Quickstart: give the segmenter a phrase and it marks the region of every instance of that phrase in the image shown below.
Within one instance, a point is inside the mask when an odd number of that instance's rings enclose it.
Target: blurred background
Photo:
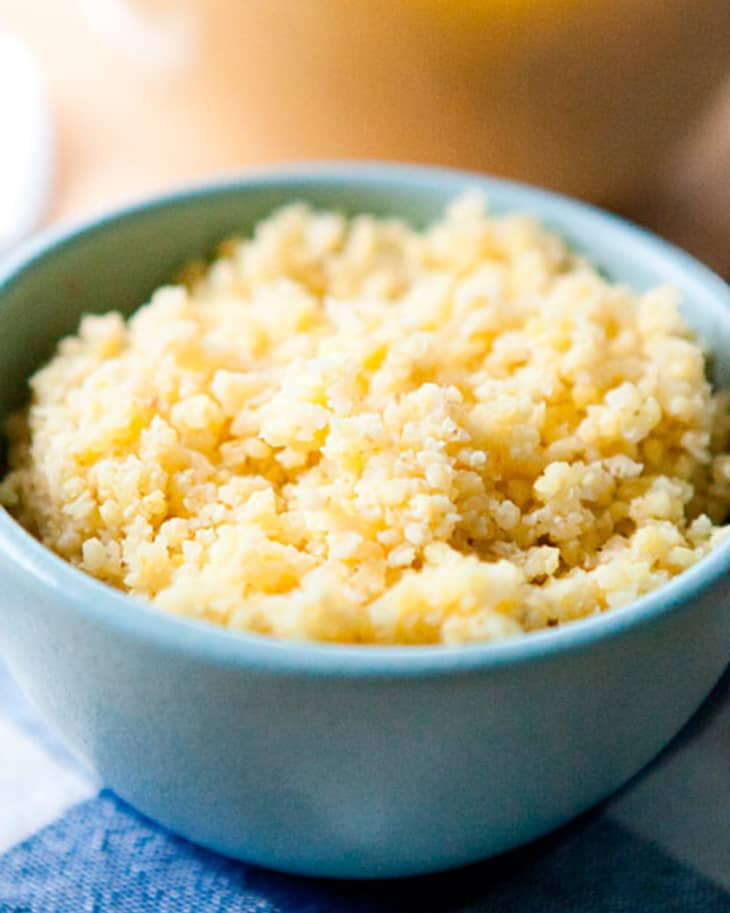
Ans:
[[[46,168],[47,190],[37,202],[46,223],[81,216],[185,182],[266,163],[332,157],[394,159],[454,165],[538,183],[625,213],[686,247],[726,275],[730,275],[730,0],[63,0],[0,0],[0,32],[22,39],[41,75],[34,95],[25,95],[0,44],[0,165],[7,199],[18,185],[1,153],[16,136],[15,120],[25,118],[30,151],[15,156]],[[53,130],[29,122],[29,100],[45,92]],[[38,176],[32,186],[46,187]]]

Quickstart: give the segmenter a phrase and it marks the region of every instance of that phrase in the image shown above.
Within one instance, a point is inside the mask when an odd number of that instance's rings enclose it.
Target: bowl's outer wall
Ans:
[[[112,787],[142,811],[188,837],[233,855],[291,871],[340,876],[380,876],[417,873],[464,863],[523,842],[571,818],[618,787],[658,751],[692,713],[720,675],[730,652],[730,617],[726,579],[717,579],[693,605],[680,606],[583,649],[541,656],[531,662],[453,671],[453,675],[326,676],[222,660],[213,651],[180,650],[129,625],[121,627],[44,582],[42,570],[31,574],[5,549],[0,549],[0,642],[14,672],[43,714]],[[323,172],[187,195],[108,220],[68,240],[60,240],[0,285],[0,416],[20,404],[28,376],[85,312],[130,311],[190,258],[210,252],[222,237],[248,229],[276,205],[298,198],[347,210],[399,214],[422,224],[474,177],[418,170],[345,168],[328,176]],[[717,353],[719,378],[730,383],[730,317],[718,286],[696,279],[680,254],[674,257],[616,221],[529,188],[484,181],[494,208],[530,211],[558,228],[614,277],[643,288],[669,280],[685,293],[685,313]]]
[[[532,663],[437,677],[338,679],[223,666],[210,657],[186,655],[70,611],[66,603],[17,575],[5,576],[5,642],[12,669],[43,714],[122,797],[179,833],[223,852],[273,867],[325,876],[379,876],[411,874],[465,863],[527,841],[569,819],[610,793],[653,757],[689,717],[721,673],[730,647],[730,613],[726,612],[727,583],[722,580],[696,604],[585,650]]]

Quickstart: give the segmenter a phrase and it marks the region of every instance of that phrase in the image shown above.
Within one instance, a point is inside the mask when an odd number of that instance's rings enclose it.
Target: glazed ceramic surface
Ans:
[[[687,720],[719,677],[730,654],[730,541],[673,582],[633,604],[595,618],[498,644],[461,647],[347,647],[279,642],[163,615],[80,573],[44,549],[0,509],[0,649],[27,694],[73,750],[98,770],[106,783],[141,811],[189,839],[248,861],[304,874],[379,877],[429,872],[469,862],[526,842],[570,819],[611,793],[650,760]],[[41,240],[4,264],[0,278],[0,417],[22,404],[29,374],[47,358],[59,337],[75,328],[82,313],[118,309],[128,314],[190,258],[209,252],[222,237],[249,229],[275,206],[297,199],[344,210],[394,214],[423,225],[465,186],[482,187],[496,210],[527,210],[560,231],[612,277],[641,288],[668,281],[683,290],[686,316],[713,349],[718,382],[730,385],[730,291],[724,283],[683,253],[609,215],[540,190],[463,173],[401,166],[365,166],[345,163],[254,175],[165,197]]]

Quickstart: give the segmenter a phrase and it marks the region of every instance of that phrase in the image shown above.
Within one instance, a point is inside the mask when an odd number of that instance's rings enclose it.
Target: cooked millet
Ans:
[[[33,377],[31,407],[9,423],[11,471],[0,487],[0,501],[45,544],[82,570],[165,611],[278,637],[375,644],[447,644],[503,638],[592,615],[634,600],[691,566],[719,540],[730,501],[729,429],[725,394],[714,394],[705,376],[704,353],[679,314],[677,295],[667,287],[640,294],[607,280],[536,221],[524,215],[489,215],[479,194],[466,194],[450,206],[443,219],[422,232],[399,222],[289,206],[259,224],[252,239],[225,243],[218,259],[189,285],[164,286],[126,322],[117,314],[84,317],[78,335],[63,339],[54,358]]]

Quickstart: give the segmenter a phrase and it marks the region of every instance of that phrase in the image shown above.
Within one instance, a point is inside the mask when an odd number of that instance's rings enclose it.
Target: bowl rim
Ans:
[[[275,673],[322,676],[395,678],[494,670],[583,651],[659,621],[686,608],[730,571],[730,536],[692,567],[655,590],[626,605],[560,626],[498,641],[457,645],[351,645],[282,639],[224,628],[211,622],[168,614],[117,590],[72,566],[30,535],[6,510],[0,507],[0,560],[28,574],[35,594],[53,596],[90,622],[103,625],[128,638],[152,644],[169,652],[229,667],[242,667]],[[730,285],[689,254],[625,219],[568,196],[520,182],[459,169],[400,163],[341,160],[306,162],[251,169],[184,186],[42,233],[0,263],[0,308],[3,291],[43,259],[112,224],[172,206],[185,205],[197,198],[250,188],[285,189],[289,186],[376,188],[453,194],[472,187],[509,194],[509,207],[518,210],[533,203],[569,216],[577,227],[625,235],[627,241],[640,248],[642,258],[681,273],[685,284],[706,298],[715,299],[730,312]]]

